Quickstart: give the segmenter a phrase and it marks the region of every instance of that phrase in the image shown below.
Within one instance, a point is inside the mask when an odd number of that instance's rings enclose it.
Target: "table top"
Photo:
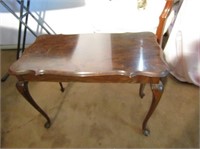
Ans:
[[[43,35],[39,36],[33,44],[26,49],[21,58],[11,65],[9,72],[14,75],[22,75],[32,73],[36,75],[42,75],[49,74],[53,75],[72,76],[78,76],[82,77],[86,76],[117,75],[121,75],[131,77],[138,75],[153,77],[164,77],[168,74],[167,67],[163,61],[160,55],[162,55],[162,51],[160,47],[157,43],[156,38],[154,34],[149,32],[145,32],[141,33],[120,33],[112,34],[106,33],[67,35]]]

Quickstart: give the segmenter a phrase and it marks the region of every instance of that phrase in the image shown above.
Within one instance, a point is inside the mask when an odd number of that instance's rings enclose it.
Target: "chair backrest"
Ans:
[[[172,9],[173,3],[174,5],[174,0],[166,0],[166,3],[162,12],[159,18],[159,22],[156,32],[157,40],[160,45],[162,45],[163,35],[163,33],[165,26],[166,21]]]

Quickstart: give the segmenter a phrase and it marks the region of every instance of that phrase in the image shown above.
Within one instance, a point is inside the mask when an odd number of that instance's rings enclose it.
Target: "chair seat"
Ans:
[[[111,34],[107,33],[103,33],[68,35],[40,35],[33,44],[25,50],[21,58],[10,67],[10,73],[17,76],[23,76],[32,75],[35,79],[45,75],[54,76],[52,75],[67,77],[67,76],[74,77],[89,77],[114,76],[123,77],[129,79],[135,76],[160,77],[165,77],[168,73],[167,67],[162,60],[162,51],[158,43],[154,34],[150,32],[144,32],[140,33],[115,33]],[[47,81],[52,81],[48,77]],[[109,82],[109,77],[107,77],[107,78]],[[53,81],[56,81],[54,77]]]

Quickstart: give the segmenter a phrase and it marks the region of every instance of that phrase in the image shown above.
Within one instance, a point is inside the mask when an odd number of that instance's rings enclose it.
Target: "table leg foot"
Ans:
[[[64,88],[62,82],[59,82],[61,92],[64,92],[65,89]]]
[[[143,133],[145,136],[149,136],[150,134],[150,130],[146,129],[145,130],[144,128]]]
[[[29,103],[41,114],[45,117],[43,118],[46,118],[47,122],[45,124],[45,128],[49,128],[51,126],[51,122],[49,117],[48,116],[37,104],[33,99],[30,94],[29,91],[28,86],[28,82],[26,81],[18,81],[16,85],[16,86],[18,90]]]
[[[148,112],[143,122],[142,128],[145,136],[149,136],[145,134],[151,134],[150,133],[151,132],[147,129],[147,123],[149,119],[153,113],[157,106],[161,98],[164,88],[163,84],[160,80],[159,84],[151,84],[151,88],[153,97],[152,98],[152,102]],[[148,132],[149,131],[149,133]]]
[[[147,84],[141,83],[140,86],[139,92],[139,96],[142,98],[145,96],[144,91],[145,85]]]
[[[1,78],[1,82],[5,82],[9,76],[9,74],[7,73]]]
[[[49,127],[50,129],[51,123],[50,121],[49,121],[47,121],[44,126],[44,127],[48,129]]]

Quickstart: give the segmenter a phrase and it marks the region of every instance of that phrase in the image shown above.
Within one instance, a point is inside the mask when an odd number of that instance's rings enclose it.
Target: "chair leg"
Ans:
[[[62,82],[59,82],[61,92],[64,92],[65,89],[64,88]]]
[[[157,106],[161,98],[164,88],[163,84],[160,80],[159,84],[151,84],[151,88],[153,97],[152,98],[152,102],[148,112],[143,122],[142,129],[143,129],[143,133],[146,137],[147,136],[151,133],[150,132],[147,128],[147,123],[149,119],[153,113]]]
[[[145,85],[147,84],[141,83],[140,86],[139,92],[139,96],[142,98],[145,96],[144,91]]]
[[[45,117],[47,121],[44,126],[46,127],[44,128],[49,128],[51,126],[51,122],[49,117],[48,116],[37,104],[33,99],[30,94],[29,91],[28,86],[28,82],[26,81],[18,81],[16,85],[16,86],[18,90],[29,103],[41,114]]]

